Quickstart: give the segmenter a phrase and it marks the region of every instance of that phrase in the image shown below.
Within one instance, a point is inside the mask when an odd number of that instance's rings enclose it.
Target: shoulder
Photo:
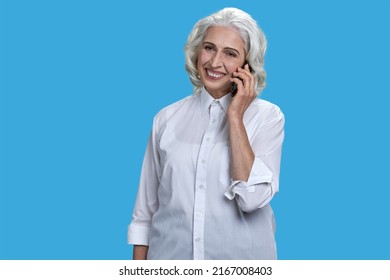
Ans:
[[[278,105],[272,103],[266,100],[258,98],[256,98],[252,103],[250,107],[250,112],[249,112],[252,116],[253,117],[257,116],[259,118],[263,121],[279,120],[284,119],[284,115],[281,109]]]
[[[160,127],[166,124],[169,119],[179,111],[183,110],[182,109],[192,105],[197,99],[197,95],[195,94],[191,94],[193,95],[188,96],[169,105],[163,108],[155,115],[154,120],[154,125],[158,127]]]

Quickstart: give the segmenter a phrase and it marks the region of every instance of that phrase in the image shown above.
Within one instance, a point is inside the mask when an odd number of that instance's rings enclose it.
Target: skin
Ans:
[[[255,157],[249,141],[243,121],[244,114],[251,103],[256,97],[256,93],[254,87],[254,79],[247,64],[244,65],[246,55],[244,42],[241,38],[237,30],[227,27],[210,27],[207,31],[199,50],[198,57],[197,68],[200,78],[208,92],[216,99],[218,99],[230,93],[232,81],[237,84],[237,92],[230,105],[227,114],[229,125],[229,137],[231,153],[231,173],[233,180],[238,180],[247,181],[249,177],[250,173]],[[133,260],[147,260],[148,246],[138,245],[134,245]]]
[[[133,260],[146,260],[147,258],[148,246],[140,245],[134,245],[133,252]]]

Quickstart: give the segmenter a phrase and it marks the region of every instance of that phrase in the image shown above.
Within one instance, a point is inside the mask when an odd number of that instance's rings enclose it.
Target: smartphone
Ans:
[[[231,94],[233,98],[237,92],[237,84],[233,82],[231,85]],[[252,69],[249,64],[248,64],[250,72],[252,73]],[[246,63],[247,65],[247,62],[245,62],[243,66],[240,68],[243,68]]]
[[[233,82],[231,85],[231,94],[233,98],[237,92],[237,84]]]

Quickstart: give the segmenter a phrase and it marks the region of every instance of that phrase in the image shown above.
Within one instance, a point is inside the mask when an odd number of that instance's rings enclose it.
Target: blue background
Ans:
[[[99,1],[0,1],[1,32],[0,129],[0,259],[129,259],[133,248],[126,244],[127,225],[130,221],[138,185],[140,169],[154,114],[163,107],[190,94],[192,86],[184,69],[183,47],[188,35],[196,21],[226,6],[234,6],[244,9],[254,17],[265,32],[269,43],[266,57],[267,85],[262,97],[279,105],[286,115],[286,135],[283,153],[280,192],[272,202],[276,216],[279,259],[390,259],[390,14],[390,5],[387,1]]]

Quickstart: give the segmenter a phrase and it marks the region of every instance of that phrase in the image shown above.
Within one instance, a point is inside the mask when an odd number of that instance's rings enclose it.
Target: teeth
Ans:
[[[209,76],[216,78],[219,78],[223,76],[223,74],[219,74],[212,72],[211,72],[208,70],[207,72]]]

